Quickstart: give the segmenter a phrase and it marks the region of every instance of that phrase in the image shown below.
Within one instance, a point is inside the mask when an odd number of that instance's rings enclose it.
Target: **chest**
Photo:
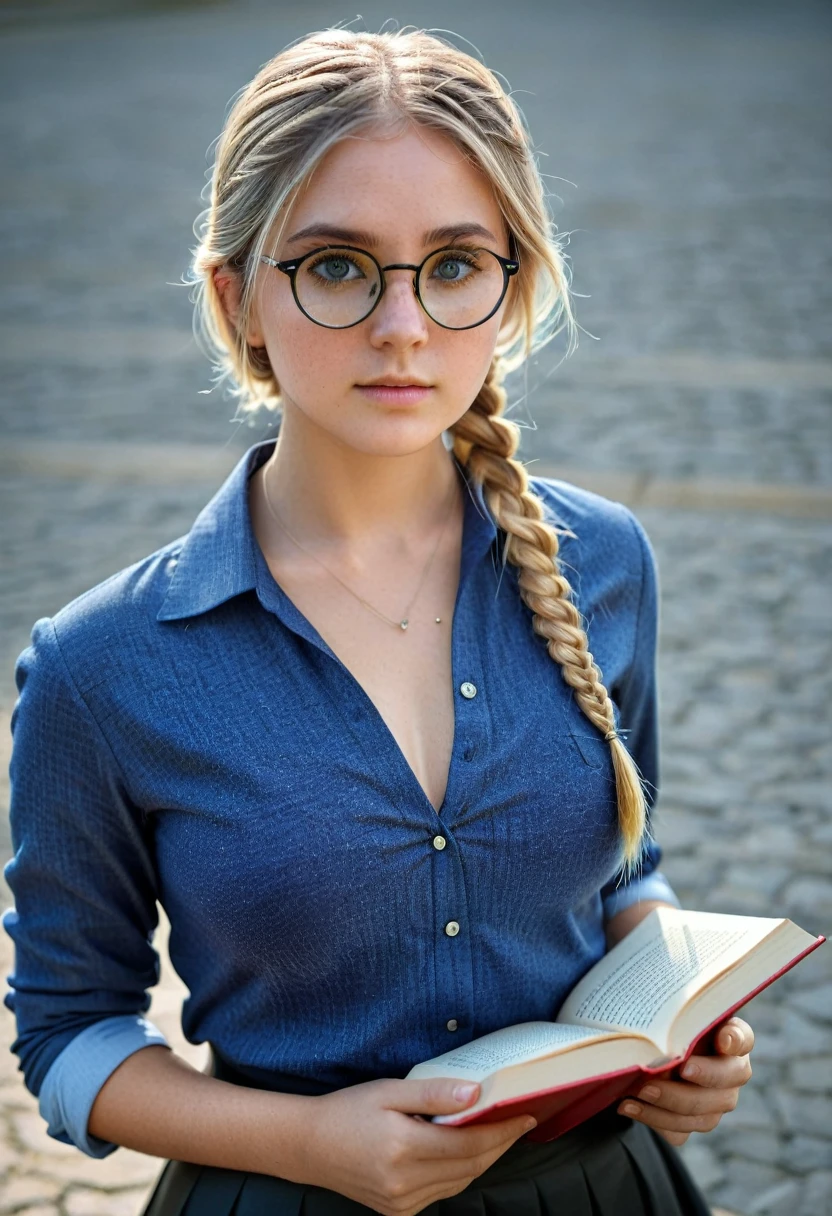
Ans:
[[[268,562],[270,573],[314,628],[371,703],[435,811],[440,809],[446,794],[455,733],[454,682],[452,651],[453,622],[459,582],[460,556],[460,528],[452,528],[410,604],[420,572],[404,564],[382,572],[383,576],[363,582],[360,599],[324,570],[279,561],[272,557]],[[406,618],[406,630],[394,622]]]

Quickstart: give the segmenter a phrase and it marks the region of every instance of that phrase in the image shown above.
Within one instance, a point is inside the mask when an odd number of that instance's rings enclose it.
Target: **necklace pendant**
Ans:
[[[400,622],[400,628],[405,631],[408,627],[409,622],[408,619],[405,619]]]

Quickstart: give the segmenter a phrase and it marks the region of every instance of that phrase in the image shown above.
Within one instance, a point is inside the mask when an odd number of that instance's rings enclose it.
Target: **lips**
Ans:
[[[414,404],[424,399],[431,390],[431,386],[411,382],[407,384],[376,383],[356,386],[366,396],[377,401],[393,405],[403,405]]]

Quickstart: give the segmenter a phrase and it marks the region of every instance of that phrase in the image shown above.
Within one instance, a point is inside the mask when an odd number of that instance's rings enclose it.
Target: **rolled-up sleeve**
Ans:
[[[659,787],[659,741],[657,675],[656,671],[659,611],[659,584],[656,558],[649,540],[642,526],[633,514],[626,511],[635,534],[641,556],[641,590],[631,658],[625,676],[614,691],[620,713],[619,728],[644,781],[648,818],[648,834],[645,839],[638,873],[626,881],[622,870],[601,888],[603,914],[607,922],[619,912],[640,901],[659,900],[681,907],[681,903],[669,882],[658,868],[663,852],[650,832],[651,818]]]
[[[65,664],[53,621],[44,618],[34,626],[31,645],[20,656],[15,672],[19,696],[12,715],[11,799],[10,820],[13,855],[3,871],[16,903],[3,912],[2,922],[16,949],[4,1004],[16,1017],[17,1036],[10,1049],[18,1056],[27,1089],[38,1098],[49,1135],[94,1157],[106,1156],[119,1146],[87,1134],[88,1116],[99,1089],[122,1061],[142,1047],[167,1043],[162,1032],[142,1016],[150,1006],[149,988],[159,982],[159,956],[151,941],[158,924],[155,875],[150,836],[143,812],[131,802],[114,755]]]

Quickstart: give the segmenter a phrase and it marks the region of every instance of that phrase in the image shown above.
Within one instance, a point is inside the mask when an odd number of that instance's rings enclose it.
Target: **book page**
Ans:
[[[763,984],[774,979],[781,970],[815,944],[816,938],[787,919],[778,931],[771,935],[738,964],[698,991],[678,1014],[672,1025],[669,1038],[673,1055],[682,1054],[688,1046],[705,1028]]]
[[[527,1063],[562,1051],[569,1050],[588,1041],[610,1037],[610,1032],[582,1027],[541,1021],[530,1021],[499,1029],[434,1058],[415,1065],[407,1075],[408,1078],[438,1075],[447,1076],[470,1076],[479,1080],[499,1069]]]
[[[692,996],[719,974],[739,961],[783,923],[781,919],[724,915],[664,907],[655,909],[584,976],[572,991],[557,1016],[557,1021],[634,1031],[649,1035],[663,1051],[669,1051],[668,1034],[672,1020]]]

